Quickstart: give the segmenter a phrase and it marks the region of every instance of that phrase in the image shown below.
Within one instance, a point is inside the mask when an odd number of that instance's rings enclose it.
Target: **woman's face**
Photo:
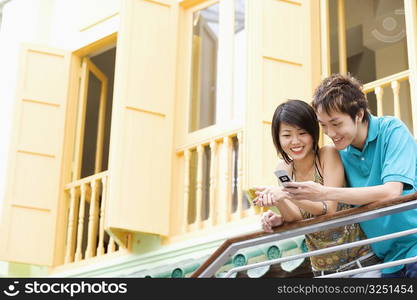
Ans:
[[[300,160],[304,158],[308,155],[312,153],[313,149],[313,139],[311,135],[304,129],[282,122],[281,121],[279,135],[279,139],[281,146],[285,153],[289,156],[294,160]]]

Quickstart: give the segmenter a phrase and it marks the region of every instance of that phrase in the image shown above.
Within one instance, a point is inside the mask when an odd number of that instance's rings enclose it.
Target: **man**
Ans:
[[[335,74],[325,79],[315,91],[312,104],[325,134],[331,138],[340,154],[345,170],[347,185],[351,188],[338,188],[323,186],[314,182],[292,183],[288,184],[284,191],[289,192],[289,200],[336,201],[356,205],[363,205],[376,201],[386,201],[398,196],[415,192],[417,188],[417,144],[405,125],[398,119],[394,117],[374,117],[369,113],[368,104],[359,82],[354,77]],[[363,222],[360,225],[368,238],[384,235],[417,227],[417,209],[407,211]],[[417,256],[417,234],[413,234],[372,244],[372,248],[376,255],[386,262]],[[417,263],[386,268],[382,270],[382,277],[417,277]]]

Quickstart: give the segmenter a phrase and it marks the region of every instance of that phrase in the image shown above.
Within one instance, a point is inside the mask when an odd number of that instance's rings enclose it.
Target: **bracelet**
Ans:
[[[322,201],[323,206],[322,215],[326,214],[328,210],[328,206],[326,202],[324,201]]]

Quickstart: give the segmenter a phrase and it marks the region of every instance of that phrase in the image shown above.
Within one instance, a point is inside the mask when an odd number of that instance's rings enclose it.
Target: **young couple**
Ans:
[[[396,117],[374,117],[369,113],[368,104],[359,82],[351,76],[336,74],[325,79],[316,90],[313,98],[312,107],[300,100],[290,100],[277,107],[272,120],[272,135],[275,147],[283,159],[276,168],[287,170],[294,181],[283,188],[276,186],[258,188],[255,204],[261,206],[277,206],[282,215],[277,215],[270,211],[263,214],[261,221],[264,231],[272,232],[272,227],[281,225],[284,220],[289,222],[324,214],[330,214],[336,211],[377,201],[389,200],[400,195],[417,191],[417,144],[405,125]],[[368,245],[311,257],[312,270],[316,276],[372,265],[381,261],[388,262],[417,256],[417,233]],[[417,209],[403,212],[355,224],[330,229],[306,235],[307,245],[310,251],[360,240],[366,236],[371,238],[417,227]],[[353,277],[417,277],[417,263],[413,263],[355,275]],[[319,127],[319,122],[325,134],[333,140],[334,146],[318,147]]]

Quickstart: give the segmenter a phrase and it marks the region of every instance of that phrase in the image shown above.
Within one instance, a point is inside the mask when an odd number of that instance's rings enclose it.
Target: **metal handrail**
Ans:
[[[230,277],[233,273],[260,267],[273,265],[284,262],[302,258],[325,254],[349,248],[357,247],[365,245],[372,243],[399,237],[403,236],[417,233],[417,228],[407,230],[390,234],[385,235],[373,238],[366,239],[326,248],[312,251],[305,253],[294,255],[284,257],[261,262],[243,266],[237,267],[231,269],[226,273],[224,277]],[[344,272],[340,272],[337,274],[344,274]]]
[[[212,277],[218,269],[240,249],[261,244],[293,237],[327,229],[365,221],[415,208],[417,208],[417,192],[410,195],[397,197],[390,201],[382,202],[378,201],[364,206],[337,212],[334,215],[328,216],[327,215],[305,220],[285,224],[284,226],[274,227],[274,233],[257,232],[249,235],[245,235],[227,240],[195,271],[191,277]],[[290,258],[290,255],[284,259],[289,260],[295,259],[295,255]],[[362,242],[367,244],[367,239]],[[333,249],[329,252],[334,251],[334,247]],[[326,250],[330,248],[320,250]]]
[[[357,269],[341,272],[320,276],[314,277],[317,278],[328,278],[339,277],[343,277],[365,272],[377,270],[391,267],[399,265],[403,265],[417,262],[417,256],[415,257],[407,258],[385,263],[383,263],[366,267],[362,267]]]

